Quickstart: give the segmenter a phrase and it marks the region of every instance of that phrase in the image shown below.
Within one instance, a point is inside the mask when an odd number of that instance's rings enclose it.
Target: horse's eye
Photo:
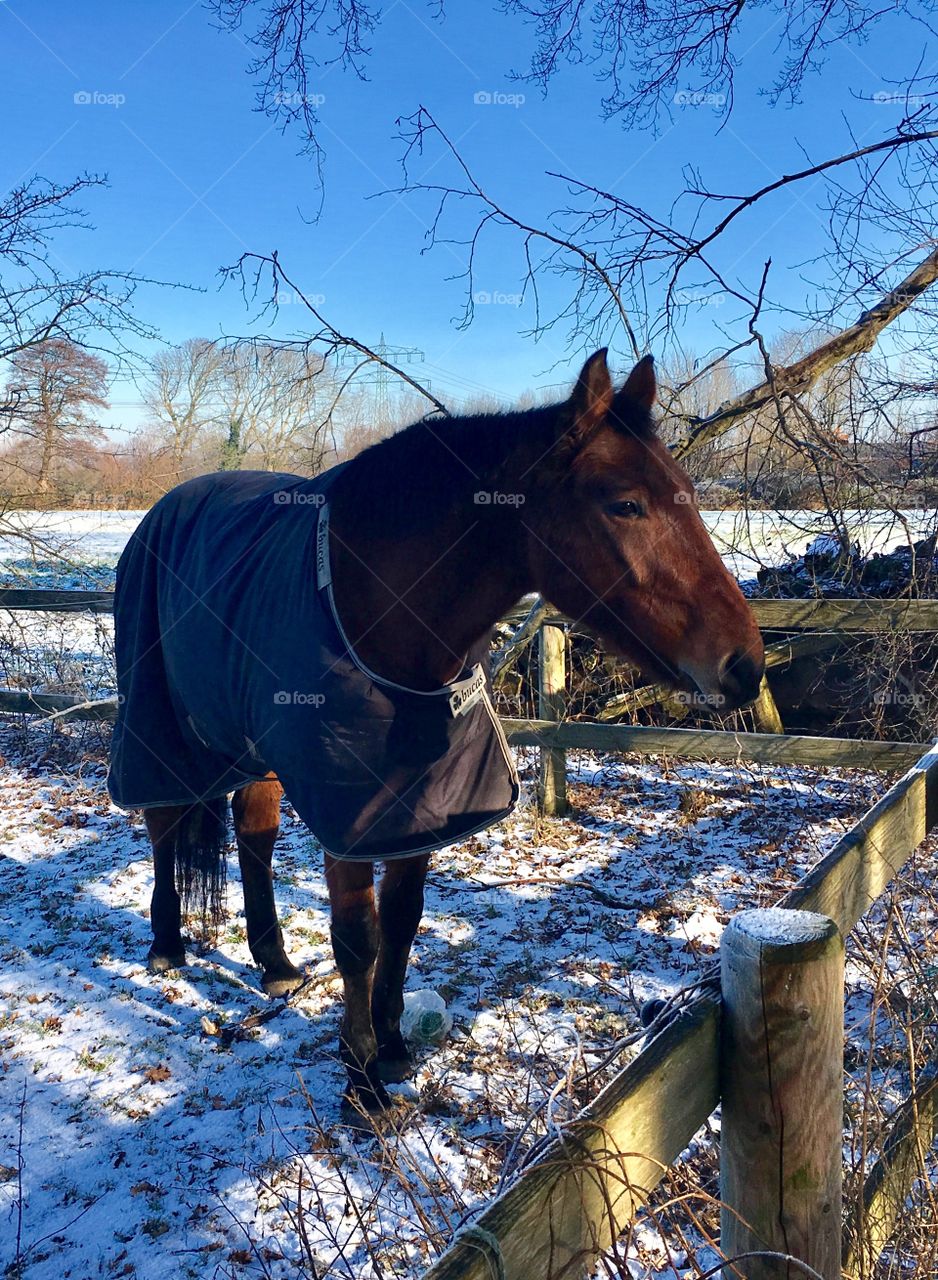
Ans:
[[[640,502],[631,499],[627,499],[610,504],[606,509],[608,514],[615,517],[628,519],[642,516],[644,512]]]

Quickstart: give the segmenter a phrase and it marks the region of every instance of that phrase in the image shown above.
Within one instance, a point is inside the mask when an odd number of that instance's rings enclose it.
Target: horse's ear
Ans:
[[[596,427],[610,411],[614,397],[614,391],[607,363],[607,348],[602,348],[589,358],[582,368],[570,401],[573,412],[575,433],[580,436]]]
[[[657,383],[654,365],[654,359],[651,355],[647,355],[635,365],[624,385],[623,392],[626,396],[647,410],[651,409],[657,397]]]

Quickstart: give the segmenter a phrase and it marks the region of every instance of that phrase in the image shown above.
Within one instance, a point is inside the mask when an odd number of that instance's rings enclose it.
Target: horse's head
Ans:
[[[603,349],[587,361],[569,400],[557,408],[555,443],[532,471],[533,491],[523,512],[530,559],[538,591],[559,609],[591,627],[615,650],[638,665],[649,678],[663,679],[691,692],[713,710],[731,710],[755,699],[764,667],[763,643],[753,616],[737,584],[722,563],[696,507],[692,481],[656,435],[651,413],[657,390],[652,358],[637,363],[620,391],[613,389]]]

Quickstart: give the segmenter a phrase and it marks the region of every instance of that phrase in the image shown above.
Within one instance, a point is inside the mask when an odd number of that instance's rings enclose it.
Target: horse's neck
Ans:
[[[477,477],[455,473],[441,480],[448,497],[447,509],[438,525],[426,532],[426,520],[417,519],[420,495],[414,495],[410,520],[397,501],[396,527],[376,530],[374,521],[356,519],[356,505],[336,501],[331,521],[331,548],[336,606],[348,638],[363,661],[382,676],[416,688],[433,689],[459,675],[467,652],[530,587],[518,508],[506,508],[497,513],[474,502],[474,490],[483,487]],[[381,491],[357,496],[357,511],[369,501],[372,511],[383,511]],[[387,475],[387,486],[401,483],[391,474]]]

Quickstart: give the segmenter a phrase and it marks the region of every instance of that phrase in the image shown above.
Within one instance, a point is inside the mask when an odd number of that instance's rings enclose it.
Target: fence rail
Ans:
[[[719,994],[706,990],[689,1000],[687,1009],[650,1042],[519,1179],[481,1214],[425,1275],[425,1280],[530,1280],[531,1275],[551,1280],[582,1275],[599,1252],[610,1247],[720,1101]],[[835,846],[816,868],[779,902],[780,907],[821,913],[831,918],[845,936],[938,823],[938,747],[930,749]]]
[[[70,613],[83,612],[108,613],[113,612],[114,593],[110,591],[92,591],[12,588],[0,590],[0,609],[15,611],[65,612]]]
[[[842,599],[773,599],[755,598],[749,602],[760,628],[769,631],[792,631],[811,630],[856,633],[878,633],[902,630],[927,632],[938,631],[938,599],[888,599],[884,598]],[[523,619],[530,605],[523,602],[505,614],[504,622],[517,623]],[[550,622],[569,621],[566,616],[548,607],[543,620]]]
[[[849,633],[879,633],[900,630],[938,632],[938,599],[760,599],[752,599],[749,603],[762,630],[798,631],[803,630],[835,631]],[[0,588],[0,609],[61,612],[112,612],[114,593],[110,591],[48,590]],[[522,622],[530,610],[530,602],[523,602],[505,614],[503,621],[507,623]],[[549,622],[570,622],[568,618],[548,606],[542,620]]]
[[[771,734],[717,730],[666,728],[598,723],[587,721],[564,721],[502,719],[503,726],[512,745],[539,746],[545,750],[572,749],[673,755],[707,761],[735,761],[820,767],[869,768],[887,771],[907,768],[928,750],[928,744],[784,734]]]
[[[558,756],[567,749],[622,753],[659,754],[715,762],[738,762],[817,767],[863,768],[889,772],[907,768],[928,749],[928,744],[711,730],[694,730],[568,721],[505,719],[501,720],[511,745],[541,747],[547,759],[556,796]],[[117,698],[90,700],[80,695],[35,693],[0,688],[0,712],[52,715],[59,721],[113,721],[117,714]]]

